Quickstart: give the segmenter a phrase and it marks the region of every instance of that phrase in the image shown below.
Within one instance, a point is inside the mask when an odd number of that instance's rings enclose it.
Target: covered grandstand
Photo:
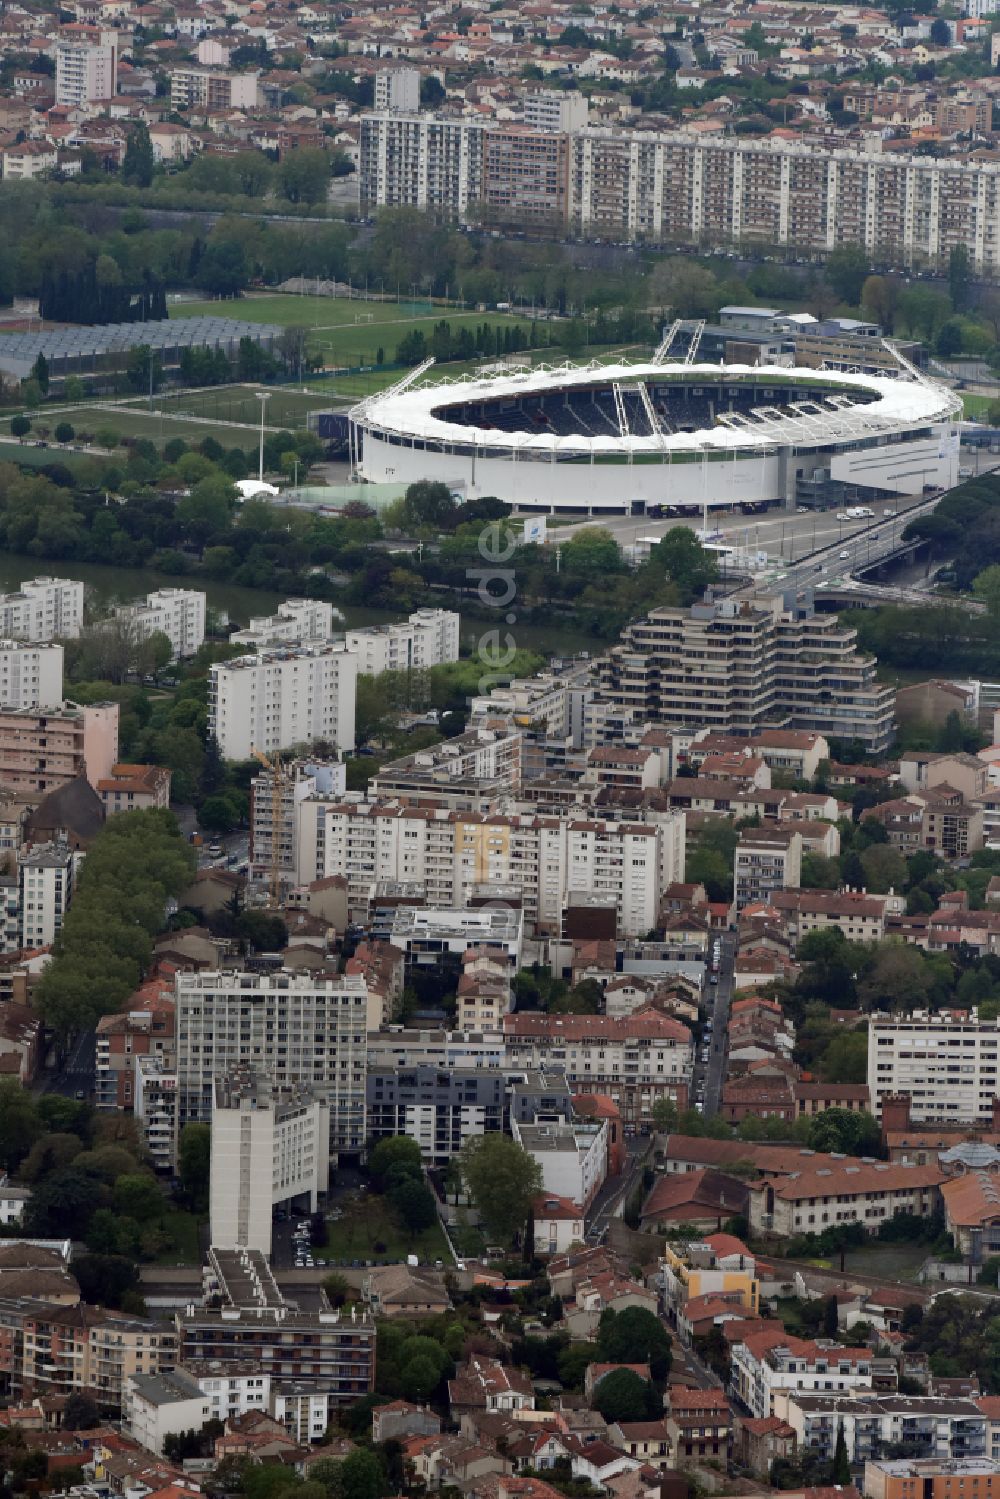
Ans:
[[[353,449],[361,475],[373,481],[441,479],[466,496],[494,495],[522,508],[642,513],[654,505],[687,508],[794,503],[797,483],[821,470],[865,493],[916,494],[953,483],[957,473],[957,398],[902,362],[897,376],[776,367],[649,363],[539,369],[482,379],[420,384],[424,367],[390,390],[361,402],[351,413]]]

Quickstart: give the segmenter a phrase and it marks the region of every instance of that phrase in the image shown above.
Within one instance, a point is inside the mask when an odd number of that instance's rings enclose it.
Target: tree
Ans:
[[[283,153],[278,172],[280,193],[289,201],[295,203],[313,204],[325,202],[329,191],[330,173],[330,162],[326,152],[321,149],[301,148]]]
[[[100,1423],[100,1415],[97,1405],[91,1397],[78,1391],[68,1395],[62,1414],[61,1423],[64,1429],[80,1431],[94,1430]]]
[[[970,258],[968,248],[963,242],[952,246],[949,256],[948,274],[949,290],[953,307],[956,312],[961,311],[967,300],[970,277]],[[940,24],[947,30],[947,23],[939,18],[932,26]]]
[[[861,245],[847,244],[834,249],[827,258],[825,265],[825,278],[841,300],[853,306],[860,304],[862,289],[870,271],[867,253]]]
[[[885,332],[891,333],[899,300],[900,284],[895,278],[878,275],[871,275],[866,278],[861,291],[861,306],[866,317],[882,326]]]
[[[935,46],[942,47],[950,46],[951,40],[951,29],[947,21],[942,17],[938,16],[932,21],[930,31],[930,40]]]
[[[20,413],[12,418],[10,424],[12,435],[19,439],[26,435],[31,429],[32,424],[30,418]]]
[[[686,526],[674,526],[651,549],[647,565],[651,573],[661,573],[678,587],[681,603],[688,603],[701,596],[708,585],[718,579],[719,573],[717,561],[700,543],[692,530]]]
[[[839,1325],[838,1304],[836,1294],[831,1294],[825,1301],[823,1307],[823,1331],[826,1337],[836,1341],[839,1333]]]
[[[385,1467],[380,1455],[373,1451],[360,1448],[348,1455],[342,1466],[342,1499],[383,1499],[388,1492]]]
[[[73,1164],[54,1172],[35,1186],[24,1214],[26,1232],[38,1238],[63,1237],[84,1238],[92,1212],[100,1205],[100,1198],[95,1192],[95,1181]]]
[[[418,481],[407,488],[404,498],[404,518],[407,527],[416,530],[427,528],[434,530],[452,529],[454,525],[456,505],[448,486],[444,483],[432,481]]]
[[[30,1094],[18,1081],[12,1078],[0,1079],[0,1163],[9,1171],[16,1171],[42,1132],[42,1127],[36,1106]]]
[[[435,1200],[429,1189],[420,1181],[408,1179],[396,1182],[389,1192],[389,1200],[412,1239],[433,1226],[437,1218]]]
[[[867,1035],[863,1032],[849,1032],[833,1036],[821,1058],[820,1069],[824,1081],[843,1083],[864,1083],[867,1078],[867,1064],[868,1044]]]
[[[844,1487],[851,1485],[852,1477],[843,1424],[841,1421],[838,1425],[837,1436],[830,1478],[830,1483],[835,1486]]]
[[[195,276],[196,284],[213,297],[230,297],[239,295],[247,284],[249,273],[244,248],[237,240],[224,240],[207,245],[200,259]]]
[[[907,874],[906,861],[899,851],[885,844],[876,844],[861,852],[860,861],[864,871],[866,888],[873,893],[887,893],[890,889],[899,891],[906,882]]]
[[[652,1121],[658,1130],[669,1134],[677,1129],[678,1111],[676,1103],[672,1098],[663,1097],[657,1100],[653,1105],[651,1113]]]
[[[719,284],[711,271],[686,257],[677,257],[661,260],[655,265],[649,280],[649,296],[653,304],[682,318],[707,317],[717,312],[721,300]]]
[[[932,975],[920,950],[896,940],[879,943],[870,967],[858,987],[859,997],[866,1008],[890,1010],[911,1010],[925,1006],[932,988]]]
[[[143,1173],[131,1173],[118,1178],[114,1187],[114,1204],[119,1212],[140,1222],[157,1219],[163,1213],[164,1203],[163,1196],[154,1177]]]
[[[155,166],[152,146],[146,125],[138,122],[130,129],[121,168],[121,175],[124,182],[140,187],[148,187],[152,182]]]
[[[831,1108],[809,1120],[808,1143],[809,1148],[826,1153],[838,1153],[855,1156],[875,1154],[879,1147],[880,1139],[877,1122],[867,1113],[838,1108]]]
[[[462,1177],[482,1220],[489,1240],[502,1245],[510,1245],[525,1228],[532,1200],[542,1191],[542,1174],[538,1163],[508,1136],[493,1133],[467,1139],[458,1157]]]
[[[621,1368],[603,1376],[599,1382],[593,1396],[593,1404],[607,1422],[635,1422],[655,1419],[662,1415],[663,1403],[653,1385],[630,1369]]]
[[[972,584],[972,591],[978,599],[985,603],[990,617],[1000,618],[1000,564],[993,564],[976,575]],[[11,427],[13,432],[13,421]]]
[[[39,352],[29,374],[29,379],[35,380],[43,397],[48,394],[50,380],[48,362],[43,353]]]
[[[335,1272],[325,1277],[321,1286],[333,1308],[340,1308],[353,1298],[351,1288],[345,1277]]]
[[[75,430],[72,424],[67,421],[61,421],[56,426],[54,430],[54,436],[56,441],[60,443],[68,443],[72,441],[75,435]]]
[[[655,1314],[641,1307],[629,1307],[618,1313],[610,1309],[603,1312],[600,1321],[597,1341],[600,1358],[606,1362],[648,1362],[654,1381],[664,1382],[668,1376],[671,1362],[670,1339],[663,1324]]]
[[[434,110],[445,100],[445,89],[436,75],[430,74],[422,78],[420,86],[420,105]]]
[[[195,1211],[203,1211],[207,1205],[210,1171],[211,1143],[211,1128],[208,1124],[190,1123],[184,1126],[180,1133],[178,1152],[178,1172],[184,1192]]]

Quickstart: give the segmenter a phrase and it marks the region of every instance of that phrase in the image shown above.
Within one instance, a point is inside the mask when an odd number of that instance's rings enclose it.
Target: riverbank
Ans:
[[[13,592],[26,580],[45,573],[80,580],[86,585],[90,598],[101,607],[129,602],[157,588],[192,587],[205,592],[209,608],[226,615],[232,623],[245,627],[251,616],[273,613],[286,594],[273,590],[251,588],[200,577],[189,578],[146,569],[135,569],[83,563],[59,563],[0,550],[0,589]],[[506,623],[500,615],[495,619],[463,611],[460,605],[462,652],[468,655],[475,654],[477,643],[487,632],[497,628],[510,633],[518,648],[550,656],[590,651],[596,653],[606,650],[608,642],[572,622],[564,625]],[[332,599],[343,615],[347,629],[400,621],[411,611],[401,608],[397,610],[364,607]],[[449,601],[442,600],[442,607],[453,607]]]

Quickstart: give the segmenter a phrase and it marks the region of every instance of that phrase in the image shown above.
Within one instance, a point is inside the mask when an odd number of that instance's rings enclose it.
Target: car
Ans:
[[[718,974],[712,973],[710,976],[710,983],[714,985],[718,985],[719,979]]]
[[[704,1103],[700,1100],[696,1100],[695,1104],[695,1108],[698,1113],[704,1113]]]
[[[848,522],[853,518],[848,512],[842,512],[837,514],[836,518],[838,522]]]
[[[218,843],[214,843],[209,846],[208,850],[209,856],[216,858],[222,856],[224,852],[223,846]]]
[[[850,556],[849,550],[842,550],[839,554],[839,560],[848,560]]]
[[[86,1099],[86,1094],[85,1090],[81,1089],[77,1089],[75,1093],[75,1099],[82,1101]]]
[[[823,563],[818,563],[814,568],[814,573],[818,574],[823,572],[825,564]]]

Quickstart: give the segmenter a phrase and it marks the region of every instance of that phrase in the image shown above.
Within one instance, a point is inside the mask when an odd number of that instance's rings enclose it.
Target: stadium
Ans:
[[[795,504],[801,492],[842,494],[846,484],[859,496],[912,495],[957,483],[959,399],[902,360],[898,376],[822,369],[660,362],[656,355],[648,362],[536,368],[432,383],[423,381],[430,360],[394,386],[361,402],[350,412],[352,460],[359,475],[370,482],[405,483],[426,479],[446,482],[462,499],[495,496],[522,510],[642,515]]]

